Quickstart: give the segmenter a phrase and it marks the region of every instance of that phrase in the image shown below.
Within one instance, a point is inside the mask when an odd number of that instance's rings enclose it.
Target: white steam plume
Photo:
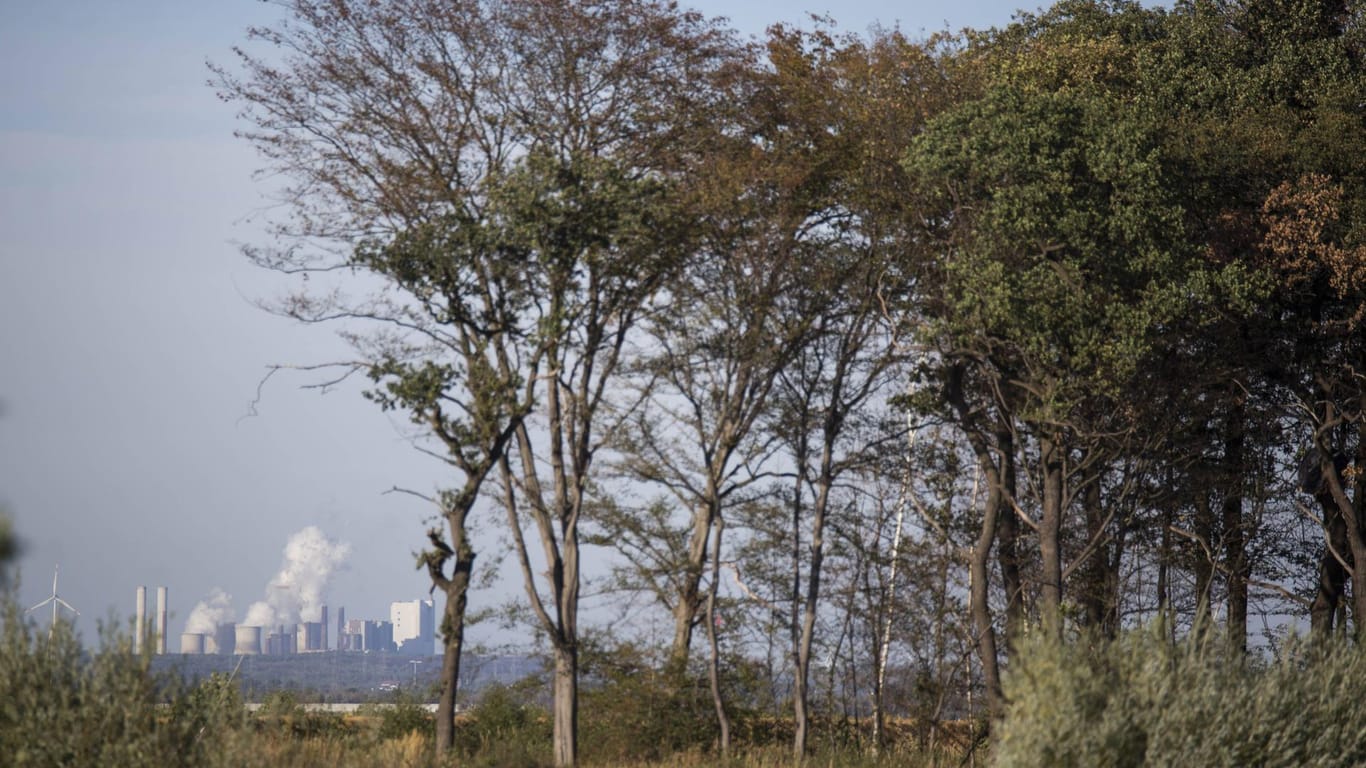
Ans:
[[[281,571],[268,583],[265,600],[250,605],[243,624],[268,628],[281,624],[292,624],[302,621],[315,622],[320,620],[324,591],[332,575],[342,567],[351,550],[349,544],[332,541],[316,526],[309,526],[291,535],[286,545]]]
[[[232,597],[219,588],[214,588],[207,597],[196,604],[190,614],[184,632],[189,633],[199,633],[211,636],[215,633],[218,624],[233,621],[235,617],[235,612],[232,605]]]

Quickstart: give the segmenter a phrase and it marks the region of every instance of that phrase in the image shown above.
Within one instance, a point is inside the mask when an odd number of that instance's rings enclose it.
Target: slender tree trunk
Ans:
[[[1117,533],[1111,537],[1105,529],[1106,517],[1103,502],[1102,476],[1096,476],[1087,486],[1083,495],[1083,503],[1088,540],[1101,542],[1084,565],[1085,572],[1084,589],[1080,597],[1087,625],[1098,628],[1105,636],[1113,638],[1118,634],[1118,592],[1119,572],[1123,547],[1123,537]]]
[[[1060,635],[1062,628],[1062,571],[1061,528],[1063,509],[1063,460],[1062,449],[1052,436],[1039,439],[1043,497],[1038,536],[1041,564],[1040,608],[1041,618],[1045,631]]]
[[[1244,496],[1244,476],[1245,412],[1242,399],[1238,398],[1229,414],[1225,430],[1224,463],[1225,490],[1221,506],[1224,542],[1224,558],[1227,571],[1227,630],[1231,644],[1237,650],[1246,652],[1247,646],[1248,595],[1249,566],[1246,556],[1246,529],[1242,511]]]
[[[997,531],[998,562],[1005,596],[1005,639],[1008,653],[1012,650],[1014,641],[1023,630],[1025,616],[1019,550],[1021,523],[1013,507],[1013,500],[1017,498],[1016,462],[1014,436],[1008,425],[1001,424],[996,431],[996,442],[1002,487],[1002,508]]]
[[[880,634],[875,662],[874,699],[874,748],[880,753],[885,737],[885,679],[891,639],[892,621],[900,547],[906,507],[909,501],[908,495],[913,492],[908,479],[897,507],[889,573],[884,599],[878,613],[880,624]],[[912,429],[911,447],[914,447],[915,433]]]
[[[463,638],[469,585],[475,556],[469,545],[462,512],[457,523],[453,520],[451,527],[455,556],[454,572],[445,586],[445,608],[441,627],[444,646],[442,669],[442,688],[436,720],[436,746],[438,754],[446,754],[454,745],[454,722],[463,647]]]
[[[960,365],[950,369],[944,390],[945,399],[957,414],[963,431],[972,448],[980,470],[986,478],[987,494],[977,540],[969,555],[969,607],[974,633],[974,641],[981,664],[989,714],[995,721],[1004,716],[1004,699],[1001,687],[995,632],[989,601],[989,578],[992,546],[997,537],[999,517],[1007,502],[1003,497],[1002,479],[984,433],[977,428],[977,417],[966,401],[963,389],[964,368]]]
[[[1169,571],[1172,558],[1172,534],[1171,529],[1175,523],[1175,499],[1169,499],[1162,507],[1162,524],[1157,561],[1157,611],[1160,621],[1174,628],[1175,623],[1170,612],[1171,604],[1169,578]],[[1170,489],[1175,485],[1170,468],[1166,475],[1165,486]]]
[[[1084,584],[1077,598],[1082,608],[1086,624],[1091,627],[1099,627],[1103,624],[1106,611],[1105,578],[1106,560],[1104,555],[1106,547],[1102,546],[1092,553],[1088,562],[1083,565],[1085,575]],[[1082,495],[1082,500],[1088,540],[1095,541],[1105,534],[1101,529],[1104,522],[1100,478],[1092,478]]]
[[[669,657],[669,672],[681,676],[686,672],[692,637],[697,621],[697,615],[702,608],[701,583],[706,564],[707,545],[713,522],[714,502],[708,501],[696,505],[693,515],[693,524],[689,539],[686,565],[673,614],[674,620],[674,634]]]
[[[730,724],[725,711],[724,701],[720,685],[719,666],[719,645],[716,622],[716,603],[720,577],[720,558],[724,519],[717,514],[714,526],[715,530],[712,548],[711,581],[708,590],[705,618],[710,654],[708,668],[708,678],[718,724],[718,744],[722,759],[729,759]]]
[[[997,518],[1001,507],[998,489],[989,489],[977,543],[970,553],[970,607],[987,700],[988,711],[991,717],[998,720],[1004,715],[1004,697],[1001,689],[995,632],[989,602],[989,576],[991,547],[996,535]]]
[[[823,461],[822,477],[813,509],[812,534],[810,545],[810,562],[807,588],[805,598],[799,646],[796,659],[797,665],[794,676],[795,687],[794,694],[795,725],[793,746],[795,758],[800,762],[805,756],[809,731],[808,690],[807,684],[823,565],[823,533],[829,498],[830,483],[827,475],[830,462],[830,446],[827,445]]]
[[[1204,626],[1210,615],[1215,564],[1211,559],[1213,553],[1201,551],[1193,558],[1193,568],[1195,579],[1196,614],[1194,623],[1198,626]],[[1194,528],[1198,537],[1207,543],[1214,542],[1215,520],[1208,493],[1204,489],[1196,490],[1194,502],[1195,509]]]
[[[794,474],[791,523],[792,536],[790,556],[791,586],[789,626],[793,679],[794,747],[798,763],[804,756],[806,739],[809,695],[808,690],[809,681],[807,661],[804,657],[804,638],[801,557],[801,527],[803,504],[804,473],[800,470]],[[797,441],[794,459],[798,467],[805,468],[807,459],[807,441],[804,431]]]
[[[1345,595],[1347,571],[1341,559],[1350,559],[1351,555],[1346,522],[1337,504],[1330,493],[1323,491],[1315,495],[1324,516],[1325,544],[1320,560],[1317,594],[1311,606],[1311,634],[1316,638],[1325,639],[1332,635],[1337,613]]]

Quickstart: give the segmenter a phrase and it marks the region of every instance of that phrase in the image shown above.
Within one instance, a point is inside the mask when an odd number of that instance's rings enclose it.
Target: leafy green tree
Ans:
[[[1124,414],[1131,384],[1157,348],[1161,328],[1186,312],[1198,276],[1169,166],[1164,161],[1160,116],[1147,112],[1126,86],[1132,78],[1133,49],[1148,32],[1136,9],[1120,6],[1114,13],[1090,3],[1061,4],[1040,18],[1029,17],[971,50],[995,71],[979,94],[932,120],[907,153],[907,170],[918,186],[925,235],[935,246],[917,254],[926,338],[936,349],[944,406],[972,444],[989,482],[974,572],[974,612],[994,711],[1001,712],[991,669],[995,665],[990,616],[986,613],[985,560],[1001,517],[1024,514],[1026,507],[1007,479],[1014,469],[1003,448],[1032,458],[1028,483],[1038,517],[1027,522],[1037,531],[1040,621],[1054,632],[1061,631],[1065,573],[1065,525],[1082,486],[1079,473],[1113,423],[1100,423],[1095,413]]]
[[[729,37],[700,17],[657,2],[443,2],[404,0],[380,3],[298,1],[287,24],[250,33],[271,51],[262,57],[239,51],[241,73],[215,66],[214,82],[254,128],[243,133],[292,185],[284,191],[291,215],[277,224],[275,246],[247,250],[263,266],[315,277],[279,308],[304,322],[341,322],[360,359],[342,364],[341,377],[361,370],[376,384],[367,394],[383,408],[405,411],[437,448],[429,451],[451,467],[456,480],[434,500],[443,525],[428,530],[429,545],[417,559],[447,599],[441,626],[446,647],[436,739],[440,751],[451,747],[467,597],[475,554],[467,522],[490,476],[497,478],[533,608],[555,648],[555,760],[563,766],[575,761],[578,530],[601,418],[617,418],[606,401],[626,337],[649,297],[662,289],[685,232],[667,205],[682,148],[671,139],[708,97],[707,78],[729,54]],[[547,595],[538,591],[522,531],[529,519],[540,537],[548,576]],[[362,274],[355,297],[327,279]]]

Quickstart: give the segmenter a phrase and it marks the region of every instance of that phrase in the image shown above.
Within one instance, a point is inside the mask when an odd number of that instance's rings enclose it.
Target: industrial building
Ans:
[[[393,627],[393,640],[399,653],[406,655],[429,656],[435,653],[434,601],[430,600],[415,600],[404,602],[393,602],[390,608],[390,617]]]

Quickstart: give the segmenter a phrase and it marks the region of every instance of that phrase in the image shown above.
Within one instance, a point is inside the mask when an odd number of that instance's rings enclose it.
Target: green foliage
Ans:
[[[1359,704],[1359,693],[1366,684],[1366,652],[1354,647],[1311,648],[1297,645],[1280,660],[1265,665],[1228,653],[1228,644],[1218,638],[1188,638],[1173,646],[1157,627],[1131,632],[1112,642],[1081,640],[1058,645],[1040,636],[1023,641],[1004,681],[1009,708],[995,749],[999,766],[1138,766],[1142,765],[1257,766],[1355,766],[1366,762],[1366,712]]]
[[[1154,330],[1180,315],[1189,294],[1183,225],[1161,157],[1159,136],[1147,116],[1116,95],[1086,88],[1034,94],[1013,86],[1000,86],[934,120],[907,155],[907,170],[922,183],[931,210],[941,211],[944,243],[941,330],[963,347],[1006,358],[1018,358],[1035,373],[1041,407],[1056,413],[1081,393],[1112,393],[1127,380],[1151,349]]]
[[[9,766],[90,765],[127,766],[200,766],[226,721],[210,708],[211,695],[185,695],[172,680],[151,675],[148,656],[132,655],[127,639],[106,631],[99,652],[87,653],[67,623],[59,622],[45,631],[28,622],[10,595],[5,596],[0,611],[4,623],[0,635],[0,752]],[[164,710],[167,701],[179,703]]]
[[[491,766],[534,766],[548,763],[551,752],[551,723],[547,712],[529,703],[531,692],[521,685],[507,686],[495,684],[484,689],[478,701],[468,714],[457,722],[455,739],[458,750],[473,759],[472,765]]]
[[[580,693],[584,757],[605,761],[640,760],[658,760],[677,753],[704,750],[710,746],[716,735],[715,711],[705,680],[659,670],[650,651],[628,643],[584,655],[583,663],[587,681]]]
[[[412,733],[418,733],[424,738],[432,738],[435,728],[435,720],[431,712],[426,709],[419,698],[410,693],[400,690],[383,706],[361,708],[362,711],[377,717],[380,722],[377,734],[380,739],[398,739]]]

